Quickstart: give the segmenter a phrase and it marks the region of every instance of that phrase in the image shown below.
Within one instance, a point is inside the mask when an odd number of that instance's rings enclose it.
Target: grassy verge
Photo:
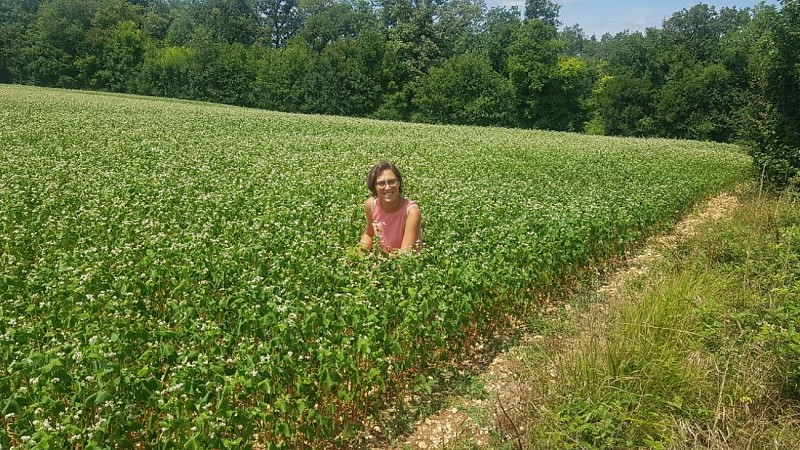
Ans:
[[[512,447],[552,448],[800,448],[800,224],[800,202],[795,198],[759,199],[757,194],[745,194],[732,217],[703,224],[696,235],[683,243],[647,275],[629,284],[621,302],[613,308],[601,330],[566,346],[560,343],[530,351],[539,355],[530,369],[532,392],[527,405],[531,415],[504,432],[513,438]]]

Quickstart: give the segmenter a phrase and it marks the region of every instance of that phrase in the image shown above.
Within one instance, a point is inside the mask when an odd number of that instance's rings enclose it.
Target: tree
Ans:
[[[414,103],[419,108],[418,119],[425,122],[470,125],[489,125],[510,126],[514,124],[516,115],[513,88],[509,81],[493,70],[490,62],[486,57],[472,54],[464,54],[449,59],[439,68],[435,68],[423,79],[422,84]]]
[[[238,43],[232,44],[212,42],[192,45],[197,52],[197,70],[190,72],[190,84],[200,99],[213,102],[244,106],[250,106],[254,104],[254,86],[256,78],[256,67],[252,53],[246,45]]]
[[[150,0],[141,13],[141,28],[145,36],[150,39],[157,41],[163,41],[169,28],[170,24],[169,14],[170,8],[165,0]]]
[[[255,4],[259,25],[266,44],[276,48],[282,47],[288,43],[289,39],[298,33],[302,27],[303,23],[303,18],[299,7],[298,0],[255,0]]]
[[[544,87],[550,83],[555,74],[561,44],[558,40],[555,27],[539,20],[524,22],[516,31],[507,49],[508,55],[508,72],[519,102],[520,124],[526,127],[536,127],[541,125],[544,117],[547,113],[541,100]]]
[[[551,26],[558,27],[561,23],[558,19],[561,6],[549,0],[525,0],[525,20],[531,20],[538,19]]]
[[[378,20],[370,9],[369,5],[362,0],[355,4],[348,1],[339,1],[329,2],[325,1],[313,2],[309,1],[303,5],[303,12],[307,17],[303,27],[297,35],[304,40],[315,50],[319,52],[323,51],[325,47],[341,39],[355,38],[362,33],[373,33],[378,32],[380,28]],[[376,36],[380,41],[384,40],[382,36]]]
[[[668,42],[668,46],[673,47],[679,46],[685,48],[694,60],[705,62],[711,61],[717,56],[719,49],[719,40],[722,34],[722,30],[717,20],[717,14],[714,7],[706,4],[700,3],[688,9],[684,9],[673,14],[670,19],[664,22],[662,37]]]
[[[0,0],[0,83],[22,82],[28,77],[25,68],[25,54],[30,46],[31,33],[36,11],[39,5],[39,0]]]
[[[315,59],[313,68],[308,75],[308,94],[302,111],[317,113],[356,116],[367,116],[376,110],[381,100],[380,71],[384,44],[377,32],[366,32],[356,38],[339,40],[326,47],[324,51]]]
[[[197,53],[193,48],[170,46],[155,51],[146,57],[143,70],[143,78],[142,82],[146,93],[152,95],[176,98],[198,98],[191,85],[191,75],[199,70]]]
[[[238,43],[250,45],[256,41],[257,35],[257,18],[253,9],[247,0],[206,0],[203,4],[199,23],[210,31],[215,42],[230,44]]]
[[[659,64],[658,56],[661,51],[659,44],[661,34],[659,30],[649,28],[645,33],[637,32],[633,33],[623,32],[613,36],[606,34],[601,38],[600,47],[595,56],[607,62],[608,71],[609,75],[626,75],[636,78],[643,78],[658,85],[663,77],[662,73],[663,69]]]
[[[671,70],[667,83],[655,94],[655,114],[664,135],[668,137],[706,140],[727,141],[732,137],[734,129],[730,100],[734,88],[731,74],[723,65],[713,64],[706,66],[690,63],[678,69]]]
[[[390,103],[397,102],[409,106],[421,78],[433,67],[441,65],[443,61],[452,55],[466,50],[472,37],[477,35],[478,27],[482,19],[484,4],[482,0],[381,0],[380,9],[383,25],[387,31],[387,50],[385,54],[384,70],[387,75],[386,88]]]
[[[435,32],[442,53],[443,59],[473,51],[476,46],[477,37],[480,31],[480,27],[484,20],[484,13],[486,6],[483,0],[448,0],[440,5],[435,12]]]
[[[96,75],[96,85],[117,92],[128,92],[133,91],[135,86],[138,82],[139,72],[143,64],[145,47],[145,41],[141,31],[133,21],[127,20],[118,22],[110,31],[109,35],[104,44],[98,65],[99,69]]]
[[[286,46],[278,49],[267,49],[255,63],[256,77],[253,88],[255,105],[259,107],[274,110],[296,112],[303,111],[307,102],[307,97],[314,94],[308,87],[309,83],[308,78],[315,63],[316,55],[307,44],[301,41],[293,41]]]
[[[435,20],[437,4],[430,0],[394,0],[384,3],[383,12],[388,29],[387,46],[390,58],[388,66],[392,73],[392,80],[400,86],[410,83],[416,83],[431,67],[439,65],[443,59],[443,54],[435,27]]]
[[[594,92],[595,102],[604,133],[608,135],[639,136],[645,137],[656,135],[656,130],[654,126],[653,88],[649,81],[641,78],[636,78],[629,75],[620,75],[612,77],[603,77]]]
[[[564,52],[566,55],[578,57],[584,55],[584,46],[588,40],[581,27],[577,24],[566,27],[559,34],[560,39],[564,42]]]
[[[184,46],[189,44],[198,28],[206,29],[200,25],[200,20],[196,9],[187,5],[181,5],[170,10],[169,15],[171,19],[164,38],[164,44],[171,46]]]
[[[508,75],[507,66],[508,56],[507,49],[512,41],[515,33],[522,23],[520,11],[517,7],[512,7],[508,9],[500,7],[496,7],[491,9],[487,12],[483,28],[480,34],[480,52],[488,56],[494,70],[501,74]]]
[[[93,76],[94,68],[92,62],[96,58],[87,40],[89,30],[92,26],[92,21],[97,9],[97,3],[87,0],[51,0],[41,5],[37,12],[34,33],[35,54],[29,59],[29,70],[35,83],[52,86],[65,87],[79,87]]]
[[[562,57],[558,61],[552,74],[545,82],[542,88],[537,101],[541,113],[536,123],[536,128],[564,131],[583,131],[585,123],[588,119],[587,103],[592,91],[592,76],[585,60],[575,57]]]
[[[383,85],[384,99],[374,116],[381,119],[396,120],[409,120],[414,109],[413,99],[421,79],[433,67],[440,65],[444,59],[440,36],[436,29],[436,12],[441,0],[383,0],[381,4],[381,15],[383,19],[383,25],[387,31],[386,46],[382,68],[384,75]]]
[[[797,50],[800,46],[800,2],[789,0],[781,0],[782,8],[779,13],[773,9],[762,10],[753,22],[752,26],[758,36],[752,49],[749,69],[752,86],[751,98],[742,132],[743,136],[750,141],[748,148],[757,168],[763,171],[778,188],[787,186],[791,178],[800,174],[800,55]]]

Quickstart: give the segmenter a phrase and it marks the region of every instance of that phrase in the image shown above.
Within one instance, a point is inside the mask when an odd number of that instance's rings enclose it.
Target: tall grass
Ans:
[[[744,194],[741,205],[730,218],[707,223],[696,236],[683,243],[643,279],[631,285],[601,324],[589,323],[596,330],[586,330],[571,342],[554,343],[547,351],[551,365],[530,368],[533,393],[529,404],[531,413],[527,443],[530,448],[800,448],[800,325],[800,203],[790,198],[759,198],[754,194]]]

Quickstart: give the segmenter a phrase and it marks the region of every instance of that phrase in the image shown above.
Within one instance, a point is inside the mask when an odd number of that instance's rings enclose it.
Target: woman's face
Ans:
[[[393,202],[399,199],[400,184],[398,179],[392,169],[386,169],[379,174],[376,179],[376,185],[375,185],[378,198],[382,201],[387,202]]]

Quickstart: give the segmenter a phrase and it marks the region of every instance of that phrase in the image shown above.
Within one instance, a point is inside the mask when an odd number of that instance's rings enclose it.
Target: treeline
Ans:
[[[800,169],[800,3],[796,0],[781,0],[780,8],[762,3],[751,8],[720,8],[702,4],[675,13],[658,28],[588,38],[578,25],[561,27],[558,5],[548,0],[527,0],[523,14],[516,8],[488,8],[478,0],[0,0],[0,82],[123,92],[202,100],[284,111],[356,116],[423,122],[536,128],[612,135],[681,138],[747,143],[760,171],[781,187]]]

